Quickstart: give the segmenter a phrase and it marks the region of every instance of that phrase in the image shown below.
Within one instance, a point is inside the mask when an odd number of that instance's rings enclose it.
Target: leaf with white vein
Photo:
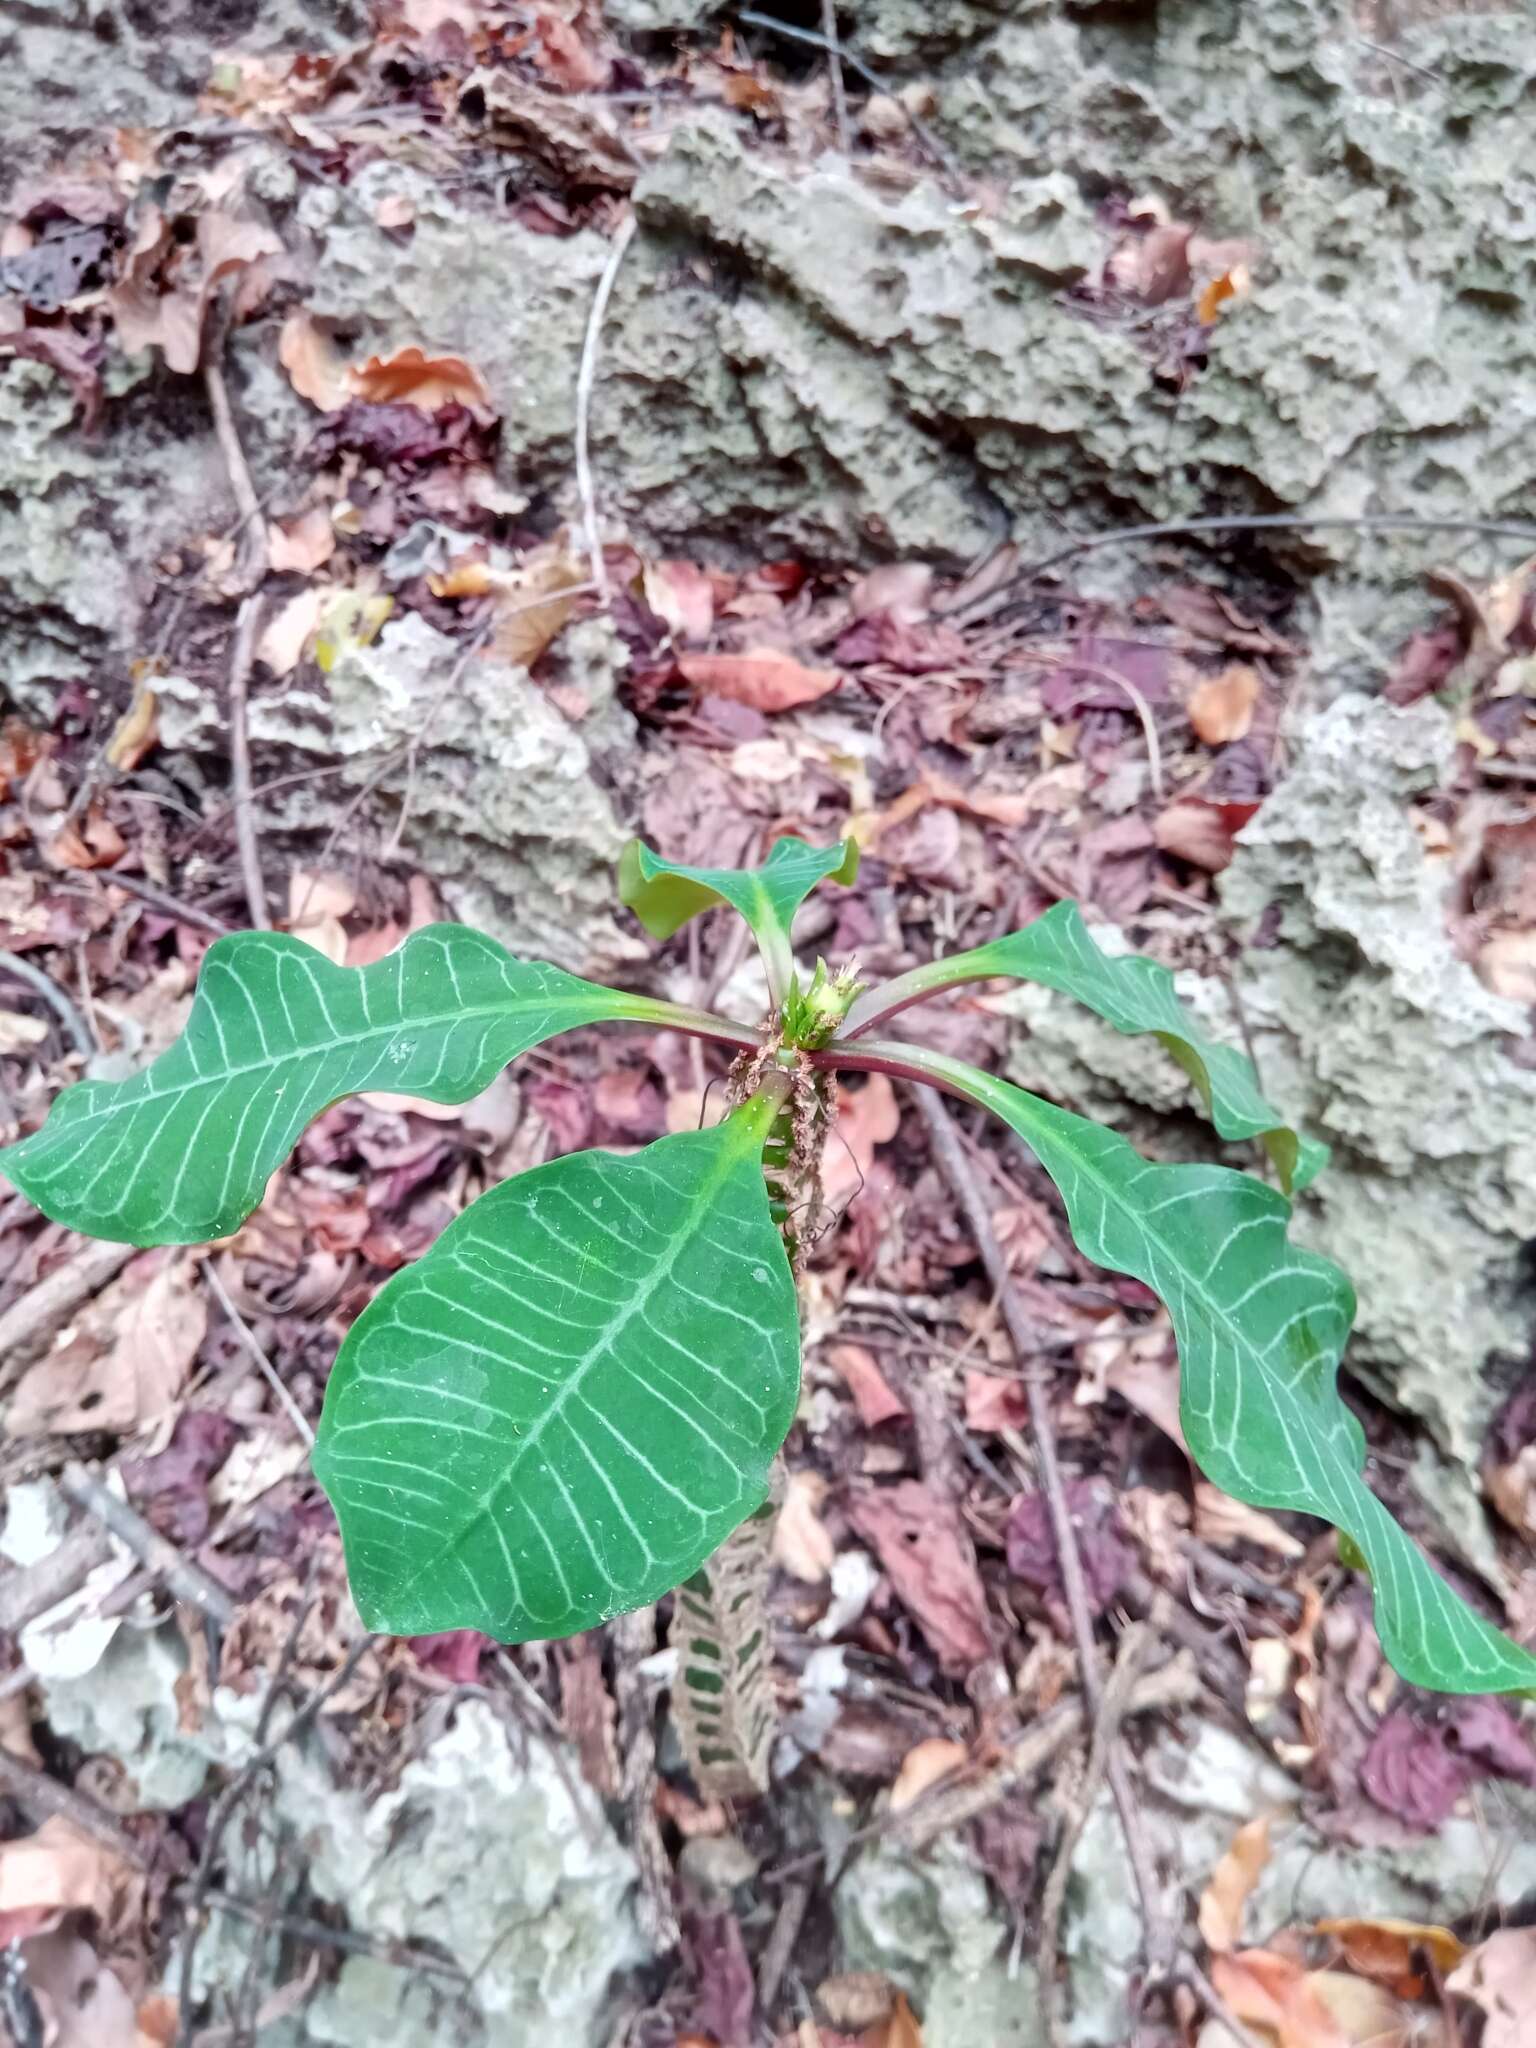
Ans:
[[[759,943],[774,1001],[781,1002],[795,975],[790,932],[795,915],[810,892],[824,880],[850,885],[857,875],[860,848],[852,838],[823,849],[789,836],[777,839],[762,867],[748,870],[691,867],[667,861],[638,839],[628,842],[620,862],[618,893],[652,937],[668,938],[697,914],[727,902],[744,918]]]
[[[942,958],[864,993],[852,1007],[838,1042],[846,1042],[908,1004],[958,984],[996,977],[1032,981],[1070,996],[1126,1035],[1154,1034],[1189,1077],[1219,1135],[1228,1140],[1259,1139],[1269,1153],[1287,1192],[1307,1186],[1328,1161],[1327,1145],[1298,1136],[1263,1098],[1252,1063],[1234,1048],[1211,1039],[1199,1029],[1180,1004],[1169,970],[1143,956],[1108,956],[1093,942],[1076,904],[1065,900],[1025,927],[981,947]]]
[[[1335,1371],[1355,1313],[1354,1291],[1338,1266],[1287,1241],[1290,1203],[1252,1176],[1214,1165],[1152,1165],[1118,1135],[962,1063],[909,1045],[862,1048],[942,1083],[998,1115],[1024,1139],[1062,1193],[1075,1240],[1090,1259],[1143,1281],[1165,1301],[1176,1332],[1181,1374],[1181,1418],[1191,1453],[1207,1475],[1235,1497],[1257,1507],[1306,1511],[1335,1524],[1369,1569],[1382,1648],[1398,1672],[1415,1685],[1456,1693],[1524,1691],[1536,1685],[1536,1659],[1479,1616],[1435,1570],[1364,1482],[1365,1442],[1359,1425],[1337,1394]]]
[[[186,1029],[150,1067],[125,1081],[83,1081],[61,1093],[40,1131],[0,1152],[0,1168],[48,1217],[90,1235],[140,1245],[199,1242],[232,1232],[259,1202],[268,1179],[312,1118],[341,1097],[375,1088],[445,1103],[463,1102],[480,1092],[512,1057],[562,1031],[601,1020],[677,1023],[683,1015],[667,1005],[590,984],[549,965],[519,961],[493,940],[462,925],[426,926],[388,957],[359,970],[337,967],[297,938],[263,931],[231,935],[209,948]]]
[[[769,1211],[760,1153],[774,1105],[756,1098],[716,1129],[665,1138],[628,1157],[590,1151],[558,1159],[490,1190],[457,1219],[423,1258],[390,1281],[352,1327],[331,1376],[313,1465],[340,1519],[352,1592],[369,1628],[410,1635],[473,1627],[506,1642],[567,1635],[654,1600],[683,1582],[766,1497],[770,1464],[792,1420],[799,1381],[799,1331],[793,1280]]]

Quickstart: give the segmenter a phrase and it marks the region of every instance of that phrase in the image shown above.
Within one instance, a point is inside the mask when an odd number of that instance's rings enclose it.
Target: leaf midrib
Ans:
[[[425,1031],[488,1018],[511,1018],[526,1010],[557,1011],[564,1007],[583,1012],[591,1003],[568,997],[547,999],[516,998],[503,1003],[463,1008],[422,1018],[404,1017],[359,1033],[336,1036],[325,1042],[279,1053],[257,1061],[198,1076],[168,1088],[146,1088],[133,1103],[118,1099],[87,1111],[59,1130],[56,1136],[72,1136],[92,1122],[150,1102],[174,1102],[204,1087],[219,1087],[248,1076],[267,1073],[321,1053],[342,1052],[373,1040],[398,1034],[401,1030]],[[48,1134],[46,1124],[33,1136],[40,1138]],[[150,1079],[152,1068],[136,1078]],[[103,1087],[119,1087],[123,1084],[105,1082]]]
[[[620,1315],[606,1327],[599,1342],[591,1347],[543,1412],[518,1439],[512,1455],[481,1500],[429,1558],[422,1562],[398,1591],[403,1602],[427,1574],[460,1549],[474,1529],[491,1517],[496,1503],[514,1479],[528,1453],[537,1448],[545,1431],[579,1390],[600,1359],[609,1356],[630,1325],[644,1310],[658,1287],[670,1277],[686,1243],[690,1241],[701,1210],[709,1207],[718,1188],[739,1163],[735,1149],[724,1152],[719,1163],[697,1186],[683,1228],[641,1289],[628,1301]]]

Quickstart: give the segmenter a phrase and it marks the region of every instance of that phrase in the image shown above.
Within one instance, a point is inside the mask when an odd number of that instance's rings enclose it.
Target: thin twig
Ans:
[[[215,322],[205,350],[203,376],[218,445],[224,461],[239,516],[237,544],[244,562],[240,583],[245,591],[253,592],[265,577],[268,564],[268,550],[265,526],[261,516],[262,507],[239,436],[223,368],[223,357],[231,323],[226,309]]]
[[[931,1089],[916,1092],[935,1162],[955,1193],[999,1302],[1022,1366],[1035,1459],[1052,1529],[1085,1700],[1095,1720],[1101,1714],[1103,1693],[1097,1669],[1092,1618],[1081,1555],[1060,1466],[1048,1386],[1042,1374],[1027,1369],[1034,1352],[1035,1334],[1013,1284],[974,1170],[946,1107]],[[1163,1910],[1155,1869],[1142,1824],[1136,1795],[1120,1752],[1112,1746],[1104,1769],[1118,1810],[1142,1917],[1150,1983],[1166,1982],[1178,1954],[1177,1939]]]
[[[189,1604],[222,1629],[227,1629],[234,1617],[235,1605],[228,1592],[200,1567],[187,1558],[126,1503],[79,1464],[69,1464],[59,1475],[58,1484],[64,1495],[95,1517],[181,1600]]]
[[[1074,660],[1069,664],[1072,672],[1113,685],[1121,690],[1130,701],[1140,722],[1145,739],[1152,792],[1158,803],[1162,803],[1164,792],[1160,744],[1153,715],[1145,696],[1128,678],[1109,668],[1102,668]]]
[[[246,1761],[210,1808],[187,1908],[178,1983],[179,2019],[175,2048],[188,2048],[197,2034],[193,2017],[196,1951],[206,1925],[212,1875],[224,1834],[233,1816],[258,1777],[273,1765],[281,1749],[306,1731],[329,1700],[342,1690],[376,1640],[371,1634],[358,1639],[337,1671],[321,1686],[315,1688],[276,1737],[265,1737],[274,1702],[287,1689],[281,1668],[271,1683],[256,1730],[261,1745]],[[284,1668],[292,1655],[304,1617],[302,1610],[283,1652]]]
[[[49,976],[31,961],[8,951],[0,950],[0,970],[27,984],[52,1011],[62,1026],[73,1050],[88,1060],[97,1052],[98,1046],[80,1012],[66,992]]]
[[[846,157],[852,155],[852,139],[843,71],[842,53],[837,25],[836,0],[822,0],[821,21],[828,62],[828,72],[840,151]]]
[[[1536,525],[1512,521],[1414,515],[1315,516],[1299,514],[1271,514],[1265,515],[1205,516],[1111,529],[1075,540],[1026,567],[1013,571],[1004,583],[946,614],[971,626],[1025,601],[1013,594],[1064,562],[1100,548],[1199,534],[1308,530],[1417,531],[1457,531],[1518,540],[1536,546]]]
[[[213,1264],[205,1263],[203,1267],[204,1276],[225,1314],[234,1327],[245,1349],[302,1440],[311,1448],[315,1442],[315,1432],[233,1301]]]
[[[250,677],[254,662],[261,607],[260,595],[253,594],[243,599],[237,619],[228,690],[231,759],[236,840],[245,891],[253,929],[272,929],[262,870],[251,788],[251,771],[247,709]]]
[[[576,392],[575,453],[576,476],[591,575],[605,603],[609,592],[590,457],[590,416],[602,328],[613,287],[625,253],[636,231],[638,218],[631,212],[617,229],[594,296],[581,353]]]
[[[1121,1639],[1114,1668],[1095,1719],[1087,1764],[1074,1806],[1064,1828],[1044,1890],[1039,1919],[1038,1952],[1038,1984],[1042,2026],[1048,2048],[1060,2048],[1061,2038],[1056,1964],[1061,1916],[1072,1864],[1105,1775],[1124,1714],[1130,1702],[1141,1663],[1151,1643],[1151,1632],[1143,1622],[1128,1627]]]
[[[823,34],[750,10],[740,10],[736,17],[741,22],[765,29],[781,37],[820,49],[830,55],[831,47]],[[946,177],[955,180],[959,174],[954,160],[923,121],[897,96],[894,102],[901,110],[914,137]],[[888,94],[888,83],[850,52],[838,46],[842,65],[862,79],[871,90],[884,96]]]
[[[205,1903],[214,1910],[292,1936],[313,1946],[329,1948],[340,1953],[362,1955],[400,1969],[417,1971],[463,1985],[469,1981],[466,1971],[453,1962],[388,1938],[373,1938],[350,1930],[336,1929],[314,1919],[282,1913],[271,1914],[261,1902],[212,1888],[205,1895]]]
[[[38,1825],[50,1818],[63,1818],[107,1847],[114,1855],[140,1869],[147,1861],[144,1850],[122,1825],[118,1817],[90,1797],[48,1775],[0,1747],[0,1792],[14,1801]]]
[[[0,1389],[15,1377],[31,1355],[42,1347],[70,1314],[107,1284],[133,1256],[136,1247],[92,1240],[85,1243],[72,1257],[45,1276],[0,1314]]]
[[[139,877],[114,872],[109,876],[110,886],[121,888],[155,909],[214,937],[226,935],[233,927],[210,913],[188,904]]]

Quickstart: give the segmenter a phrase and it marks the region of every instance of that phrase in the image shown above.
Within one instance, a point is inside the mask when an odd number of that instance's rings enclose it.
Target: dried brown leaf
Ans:
[[[1261,692],[1261,680],[1256,670],[1246,664],[1231,664],[1218,675],[1202,680],[1191,693],[1187,706],[1190,722],[1198,738],[1208,745],[1220,745],[1242,739],[1250,730],[1254,710]]]
[[[1198,1923],[1201,1935],[1213,1953],[1224,1954],[1236,1949],[1240,1941],[1246,1902],[1270,1856],[1270,1824],[1267,1816],[1262,1816],[1240,1827],[1215,1870],[1199,1902]]]
[[[819,700],[837,689],[843,680],[840,670],[811,668],[775,649],[760,648],[737,654],[681,654],[676,664],[683,679],[704,694],[723,697],[769,715]]]
[[[1427,1958],[1437,1976],[1447,1977],[1468,1953],[1465,1944],[1447,1928],[1394,1919],[1331,1918],[1317,1922],[1316,1931],[1337,1941],[1349,1970],[1383,1984],[1402,1998],[1419,1999],[1431,1988],[1432,1976],[1425,1966]]]
[[[328,511],[323,505],[317,505],[287,519],[269,522],[267,532],[269,566],[273,572],[290,571],[307,574],[321,567],[333,555],[337,536]]]
[[[891,1813],[898,1812],[909,1806],[933,1786],[952,1775],[967,1763],[969,1756],[967,1744],[942,1738],[931,1738],[918,1743],[906,1754],[891,1789],[889,1802]]]
[[[415,345],[400,348],[388,357],[375,356],[348,367],[347,378],[352,396],[371,404],[407,403],[429,413],[449,404],[461,404],[484,419],[493,419],[497,412],[488,386],[480,372],[463,358],[452,354],[430,355]]]
[[[906,1418],[910,1412],[906,1404],[888,1385],[872,1351],[859,1343],[841,1342],[828,1347],[828,1357],[847,1383],[861,1421],[866,1428],[874,1428],[887,1421]]]

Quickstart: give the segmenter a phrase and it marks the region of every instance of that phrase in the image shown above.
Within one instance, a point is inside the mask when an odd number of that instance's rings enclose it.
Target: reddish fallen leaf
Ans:
[[[872,1073],[861,1088],[838,1085],[835,1123],[823,1160],[823,1190],[826,1201],[836,1208],[853,1198],[872,1170],[877,1147],[895,1138],[899,1127],[900,1111],[889,1076]]]
[[[1246,1902],[1270,1855],[1269,1817],[1261,1816],[1239,1828],[1229,1848],[1221,1858],[1199,1902],[1198,1919],[1200,1934],[1213,1954],[1229,1953],[1240,1945]]]
[[[320,567],[331,557],[336,545],[336,534],[328,510],[323,506],[315,506],[288,519],[269,522],[267,531],[269,567],[275,572],[290,571],[307,574]]]
[[[328,328],[317,323],[310,315],[299,310],[286,317],[279,335],[278,357],[296,392],[323,412],[339,411],[354,394],[348,380],[348,363],[334,344]]]
[[[888,1385],[871,1350],[857,1343],[843,1342],[828,1346],[828,1357],[849,1386],[860,1420],[866,1428],[874,1428],[885,1422],[907,1418],[910,1412],[906,1404]]]
[[[959,1677],[992,1651],[984,1590],[954,1507],[918,1480],[904,1480],[890,1486],[854,1492],[846,1504],[850,1522],[874,1550],[898,1598],[918,1622],[947,1674]]]
[[[1128,295],[1150,306],[1162,305],[1189,292],[1192,279],[1189,248],[1194,229],[1185,223],[1167,222],[1126,240],[1112,255],[1106,269],[1111,282]]]
[[[1088,1479],[1068,1482],[1065,1489],[1068,1511],[1077,1536],[1088,1598],[1094,1612],[1101,1615],[1114,1600],[1135,1563],[1135,1551],[1125,1536],[1112,1496],[1106,1488]],[[1006,1526],[1008,1570],[1060,1606],[1065,1597],[1053,1526],[1044,1493],[1020,1495],[1011,1506]]]
[[[666,1103],[661,1090],[646,1067],[622,1067],[600,1075],[593,1090],[594,1106],[599,1117],[607,1124],[627,1137],[648,1140],[662,1135],[666,1128]]]
[[[100,1842],[63,1817],[50,1816],[35,1833],[0,1845],[0,1942],[21,1941],[59,1923],[65,1913],[75,1910],[91,1911],[104,1918],[110,1914],[114,1893],[127,1880],[127,1867]]]
[[[706,639],[713,628],[715,611],[714,587],[708,574],[694,564],[681,560],[663,560],[647,565],[643,572],[642,587],[647,605],[676,637],[694,641]]]
[[[126,851],[126,843],[116,828],[98,807],[92,805],[78,824],[66,824],[46,843],[45,854],[50,863],[59,868],[86,871],[112,867]]]
[[[1246,296],[1251,288],[1251,271],[1247,264],[1239,263],[1222,272],[1203,287],[1196,298],[1196,318],[1202,325],[1211,326],[1219,316],[1222,308],[1232,301]]]
[[[1536,2012],[1536,1928],[1498,1930],[1465,1957],[1447,1981],[1447,1989],[1475,2003],[1486,2016],[1481,2048],[1530,2048],[1531,2015]]]
[[[407,1637],[408,1646],[421,1666],[446,1677],[456,1684],[470,1684],[478,1681],[481,1660],[486,1651],[493,1647],[492,1639],[475,1630],[463,1629],[431,1635]]]
[[[1237,834],[1261,808],[1258,801],[1224,802],[1197,797],[1181,798],[1166,808],[1155,821],[1154,830],[1157,847],[1211,873],[1220,872],[1232,861]]]
[[[710,1913],[696,1912],[686,1916],[684,1927],[685,1950],[696,1982],[694,2013],[699,2030],[721,2048],[747,2048],[753,2037],[755,1982],[737,1919],[729,1909]]]
[[[1187,707],[1191,726],[1200,740],[1209,745],[1220,745],[1239,740],[1249,732],[1261,689],[1260,677],[1252,667],[1242,664],[1231,664],[1216,676],[1203,679],[1190,694]]]
[[[1435,1722],[1424,1721],[1406,1708],[1394,1709],[1381,1720],[1361,1763],[1360,1782],[1368,1797],[1377,1805],[1415,1827],[1430,1831],[1446,1818],[1474,1782],[1485,1777],[1504,1777],[1526,1785],[1536,1784],[1536,1750],[1510,1711],[1493,1699],[1458,1699],[1447,1702]]]
[[[1029,1408],[1027,1393],[1021,1379],[1003,1377],[977,1369],[968,1369],[965,1375],[965,1421],[967,1429],[978,1432],[996,1432],[1006,1429],[1023,1429],[1028,1422]]]
[[[919,562],[888,563],[860,577],[853,586],[849,599],[855,619],[885,615],[902,624],[916,624],[928,617],[936,574],[931,565]]]
[[[1290,1959],[1261,1948],[1212,1957],[1210,1972],[1214,1986],[1238,2019],[1267,2028],[1276,2048],[1353,2048],[1351,2037],[1335,2017],[1304,1967]]]
[[[760,649],[737,654],[681,654],[676,661],[680,676],[703,694],[720,696],[770,715],[821,699],[838,688],[843,678],[840,669],[813,669],[776,650]]]

